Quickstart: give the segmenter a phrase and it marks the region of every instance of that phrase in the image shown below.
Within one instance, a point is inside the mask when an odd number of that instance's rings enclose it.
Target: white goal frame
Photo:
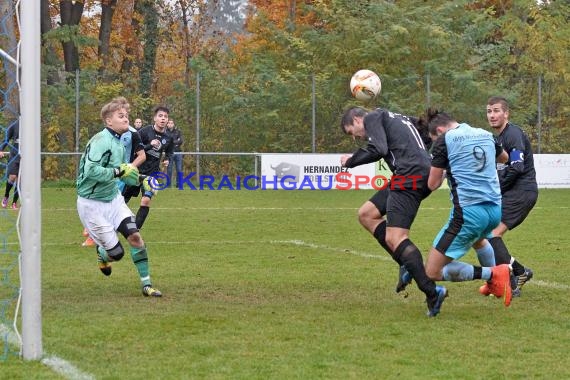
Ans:
[[[22,355],[25,360],[39,360],[43,357],[42,340],[41,295],[41,138],[41,58],[40,54],[41,38],[40,21],[41,23],[40,7],[37,0],[20,0],[19,4],[20,36],[19,61],[20,95],[20,152],[21,158],[19,179],[21,204],[19,222],[21,253],[20,279],[22,314]]]

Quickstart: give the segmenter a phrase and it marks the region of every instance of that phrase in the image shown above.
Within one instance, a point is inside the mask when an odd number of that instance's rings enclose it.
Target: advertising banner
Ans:
[[[376,164],[372,163],[349,169],[341,167],[340,160],[342,154],[262,154],[261,159],[261,189],[309,190],[327,190],[372,189],[371,183],[376,171]]]
[[[533,154],[538,186],[540,188],[570,188],[570,154]]]
[[[261,154],[261,182],[259,188],[264,189],[309,190],[347,190],[379,188],[385,184],[386,179],[390,179],[392,174],[385,162],[381,161],[349,169],[341,167],[340,162],[341,154]],[[570,188],[570,154],[534,154],[534,161],[539,188]],[[448,189],[446,180],[439,189]]]

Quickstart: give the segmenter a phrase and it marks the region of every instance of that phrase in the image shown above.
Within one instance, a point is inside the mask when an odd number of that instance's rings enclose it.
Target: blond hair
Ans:
[[[100,115],[104,123],[107,118],[109,118],[115,112],[121,109],[125,109],[129,113],[130,105],[125,97],[117,97],[113,99],[113,100],[102,107]]]

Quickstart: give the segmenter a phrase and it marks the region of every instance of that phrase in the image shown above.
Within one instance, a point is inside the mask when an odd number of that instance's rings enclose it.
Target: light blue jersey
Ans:
[[[491,133],[479,128],[474,128],[463,122],[455,128],[447,131],[441,138],[437,140],[433,150],[432,166],[446,169],[452,200],[455,205],[461,207],[489,202],[501,205],[500,187],[496,169],[497,146]]]
[[[130,126],[129,125],[129,130],[121,135],[121,141],[125,147],[125,151],[124,160],[125,163],[129,163],[132,162],[132,150],[133,152],[132,146],[133,142],[132,133],[137,131],[134,127]]]

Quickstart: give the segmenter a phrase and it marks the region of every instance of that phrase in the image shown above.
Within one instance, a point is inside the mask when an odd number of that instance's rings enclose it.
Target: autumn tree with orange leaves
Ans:
[[[491,0],[469,2],[352,0],[251,0],[246,4],[236,0],[121,0],[40,0],[42,19],[43,98],[42,119],[47,128],[54,119],[62,127],[49,138],[59,143],[55,149],[66,152],[74,149],[75,98],[76,74],[79,79],[79,112],[81,145],[101,126],[96,113],[102,103],[117,95],[127,96],[133,105],[132,114],[150,123],[152,105],[166,103],[185,132],[188,147],[194,146],[194,132],[200,107],[201,151],[311,152],[313,131],[316,127],[316,152],[336,152],[352,149],[337,126],[339,116],[347,105],[355,103],[348,92],[348,81],[353,72],[361,68],[369,68],[380,74],[384,86],[380,97],[367,106],[380,106],[411,114],[419,114],[429,105],[442,107],[459,118],[484,126],[486,122],[482,111],[488,95],[501,94],[511,101],[516,122],[528,131],[535,145],[537,141],[537,86],[540,77],[542,88],[542,152],[569,152],[567,117],[570,94],[568,87],[570,51],[569,4],[565,2],[524,0],[517,1]]]

